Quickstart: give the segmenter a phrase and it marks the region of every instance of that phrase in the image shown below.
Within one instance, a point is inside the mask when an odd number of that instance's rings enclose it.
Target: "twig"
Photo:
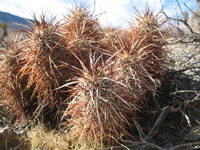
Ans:
[[[168,150],[166,149],[161,147],[155,144],[151,143],[135,142],[129,141],[132,143],[125,148],[127,149],[128,147],[128,150],[133,150],[137,148],[141,148],[140,149],[144,148],[148,149],[146,148],[151,149],[149,148],[156,150]],[[121,146],[110,146],[112,147],[104,148],[97,148],[94,150],[123,150],[125,149]]]
[[[171,73],[176,73],[174,74],[178,73],[181,73],[189,70],[196,69],[200,69],[200,67],[195,67],[197,66],[193,67],[185,67],[184,69],[172,71]]]
[[[200,91],[192,90],[179,90],[173,93],[171,94],[182,93],[199,93]]]
[[[93,4],[94,6],[93,5],[94,8],[92,14],[94,14],[96,9],[96,0],[94,0]]]
[[[200,17],[200,15],[199,15],[196,13],[190,8],[185,4],[187,3],[184,3],[185,7],[195,15],[198,17]]]
[[[177,3],[180,10],[182,14],[183,16],[184,14],[184,13],[182,9],[178,0],[176,0]]]
[[[169,148],[169,150],[174,150],[186,147],[197,146],[195,145],[200,145],[200,141],[196,142],[195,142],[183,144],[177,145],[173,147]]]
[[[185,118],[187,122],[189,127],[192,127],[190,119],[186,113],[184,113],[181,109],[180,111],[181,113]]]
[[[147,143],[146,142],[143,137],[144,137],[145,134],[143,132],[139,124],[135,119],[134,122],[134,123],[136,127],[140,137],[140,139],[143,143]]]
[[[188,25],[187,19],[174,18],[170,17],[166,14],[164,10],[162,10],[162,12],[166,18],[174,21],[181,22],[189,29],[191,33],[195,33],[189,24]],[[181,11],[183,13],[181,8],[179,2],[177,1],[179,5],[179,8]]]
[[[173,42],[169,42],[166,44],[171,45],[176,44],[181,42],[182,43],[185,38],[186,40],[187,36],[183,36],[183,37]]]
[[[153,127],[144,139],[145,141],[149,141],[152,137],[153,139],[153,137],[157,132],[161,123],[165,118],[169,112],[173,112],[178,110],[177,109],[173,107],[169,106],[167,106],[163,108],[161,113],[157,119],[154,125],[153,126]]]

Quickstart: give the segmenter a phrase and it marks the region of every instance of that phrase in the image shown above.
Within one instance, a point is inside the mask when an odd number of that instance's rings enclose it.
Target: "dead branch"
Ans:
[[[161,124],[161,123],[165,118],[169,112],[176,112],[180,109],[178,108],[179,109],[169,106],[167,106],[163,108],[162,111],[157,119],[155,123],[150,131],[144,139],[146,141],[148,141],[153,138],[153,137],[157,132]]]
[[[183,144],[177,145],[173,147],[169,148],[169,150],[174,150],[182,148],[190,147],[200,145],[200,142],[198,141],[196,142],[187,143]]]

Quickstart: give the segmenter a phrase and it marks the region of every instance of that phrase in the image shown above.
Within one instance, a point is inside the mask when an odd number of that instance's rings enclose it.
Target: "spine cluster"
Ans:
[[[165,22],[160,19],[158,14],[154,14],[148,9],[142,14],[137,15],[134,23],[132,23],[128,29],[111,28],[102,28],[99,23],[98,19],[84,7],[77,7],[64,18],[62,23],[49,20],[44,16],[39,19],[35,19],[30,27],[24,33],[27,37],[22,41],[18,42],[8,46],[5,55],[5,60],[1,63],[0,72],[0,77],[1,95],[11,112],[16,112],[15,114],[18,120],[24,119],[28,120],[41,117],[51,122],[62,121],[66,122],[67,131],[69,135],[74,136],[74,141],[84,141],[89,143],[93,141],[98,145],[112,142],[115,138],[126,135],[131,136],[127,128],[132,126],[131,121],[137,119],[137,111],[143,111],[147,93],[154,93],[159,86],[165,71],[165,66],[167,62],[166,51],[162,48],[165,44],[160,26]]]

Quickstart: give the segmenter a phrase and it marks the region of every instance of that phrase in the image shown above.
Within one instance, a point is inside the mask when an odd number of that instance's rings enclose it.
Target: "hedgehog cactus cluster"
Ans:
[[[55,117],[60,121],[64,121],[67,127],[68,134],[74,137],[75,141],[79,141],[90,142],[91,138],[96,144],[108,143],[115,138],[126,135],[131,136],[127,128],[132,126],[131,121],[137,118],[137,111],[141,111],[144,107],[143,103],[147,93],[156,91],[161,81],[165,71],[166,59],[166,51],[162,48],[165,44],[159,27],[165,22],[148,9],[144,14],[138,14],[134,23],[126,30],[115,28],[109,28],[103,29],[100,25],[98,19],[91,14],[86,8],[81,7],[77,7],[66,16],[63,23],[58,22],[56,23],[43,17],[39,20],[35,18],[31,27],[25,31],[26,38],[23,41],[16,43],[5,52],[5,59],[1,64],[0,75],[1,95],[7,105],[12,112],[17,112],[15,117],[29,119],[42,116],[54,121]]]

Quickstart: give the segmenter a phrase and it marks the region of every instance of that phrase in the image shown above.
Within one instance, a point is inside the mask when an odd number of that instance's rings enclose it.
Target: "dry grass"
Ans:
[[[44,150],[68,150],[69,148],[69,143],[67,142],[67,138],[68,138],[65,134],[54,131],[47,131],[47,130],[43,124],[39,124],[37,125],[27,132],[27,137],[26,135],[25,139],[30,145],[30,150],[39,150],[37,149]]]
[[[85,150],[87,149],[90,150],[94,149],[90,147],[85,143],[81,145],[75,145],[74,140],[74,136],[72,135],[70,136],[63,131],[47,130],[47,128],[41,123],[39,123],[31,128],[23,138],[27,146],[27,149],[32,150]],[[95,143],[94,141],[93,143]]]

